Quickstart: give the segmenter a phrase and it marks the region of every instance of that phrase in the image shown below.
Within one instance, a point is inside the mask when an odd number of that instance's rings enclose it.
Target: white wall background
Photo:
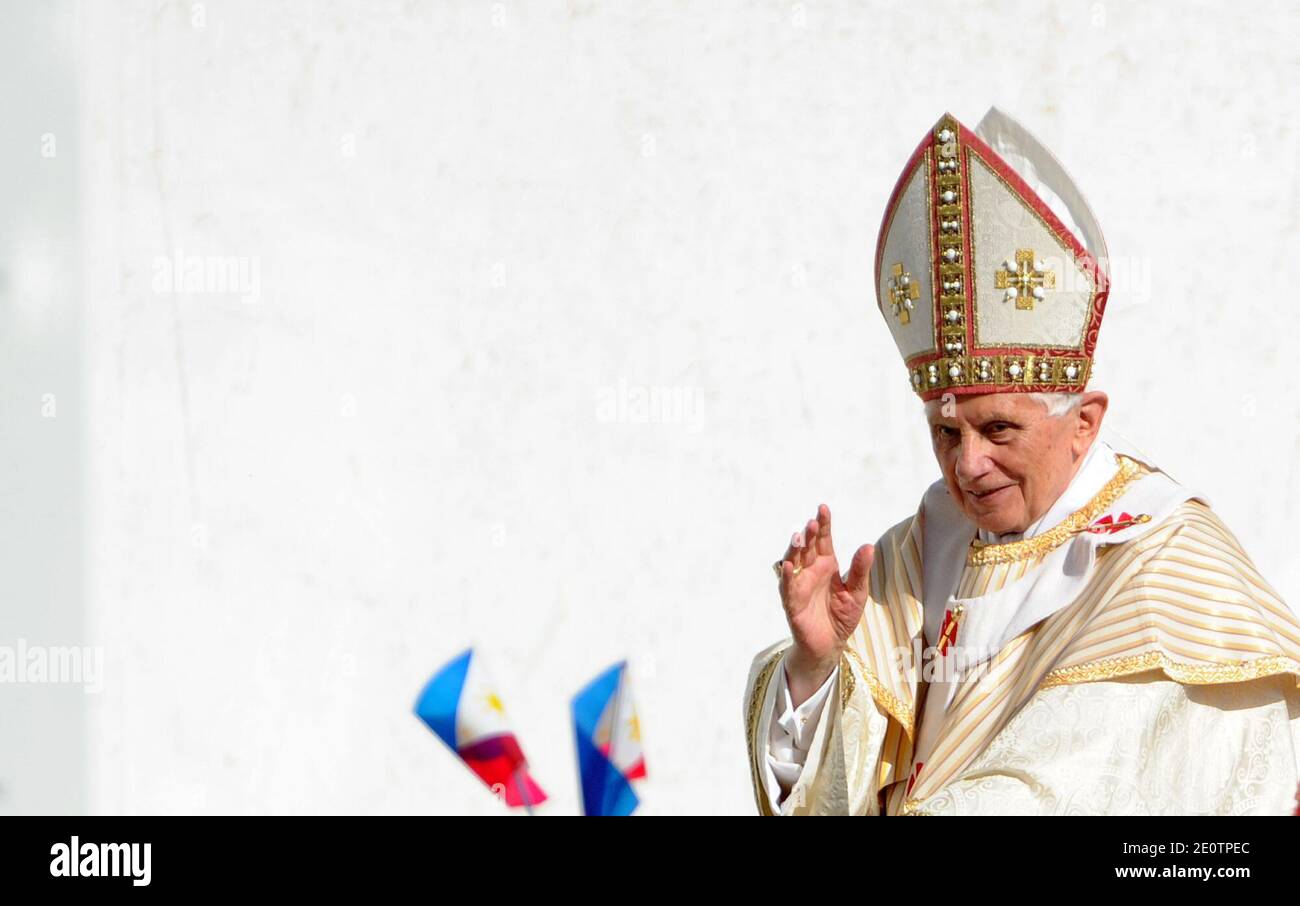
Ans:
[[[821,500],[833,506],[842,549],[870,540],[911,512],[938,470],[872,291],[871,258],[883,205],[908,152],[946,108],[971,125],[995,101],[1036,131],[1085,188],[1117,259],[1135,264],[1137,279],[1118,280],[1101,334],[1096,387],[1112,394],[1111,422],[1183,482],[1203,489],[1286,599],[1300,601],[1300,567],[1290,529],[1300,503],[1300,406],[1294,394],[1300,138],[1300,15],[1291,4],[958,3],[86,2],[67,16],[79,85],[85,402],[71,417],[84,424],[86,637],[106,649],[105,691],[87,699],[82,809],[100,812],[497,812],[500,808],[409,711],[433,669],[472,642],[490,660],[535,773],[562,814],[578,808],[568,697],[610,662],[630,658],[651,771],[645,813],[752,811],[741,724],[741,692],[752,653],[786,633],[769,565]],[[156,284],[158,259],[241,257],[258,271],[257,293],[173,292]],[[640,423],[601,403],[664,387],[700,404],[664,422]]]
[[[84,486],[87,419],[80,274],[83,254],[80,190],[79,82],[71,5],[0,4],[0,203],[0,578],[0,813],[75,812],[87,807],[88,699],[79,685],[15,684],[19,646],[82,646],[87,640],[84,580],[87,559]]]

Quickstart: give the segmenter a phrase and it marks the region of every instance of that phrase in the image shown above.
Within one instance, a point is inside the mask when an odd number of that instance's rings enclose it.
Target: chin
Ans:
[[[1023,531],[1024,527],[1022,521],[1016,514],[1006,513],[991,513],[973,518],[978,527],[987,531],[997,534]]]

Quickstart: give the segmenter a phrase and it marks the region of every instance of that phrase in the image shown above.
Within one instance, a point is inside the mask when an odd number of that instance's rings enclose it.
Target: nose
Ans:
[[[979,483],[979,479],[991,469],[991,461],[988,455],[987,440],[976,432],[963,433],[957,448],[955,466],[956,476],[960,484],[965,487]]]

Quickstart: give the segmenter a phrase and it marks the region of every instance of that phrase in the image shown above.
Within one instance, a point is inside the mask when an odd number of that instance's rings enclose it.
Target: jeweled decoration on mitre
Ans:
[[[925,400],[951,392],[1082,391],[1088,380],[1108,289],[1104,242],[1091,211],[1056,159],[1014,120],[994,108],[973,132],[946,113],[912,154],[887,205],[877,247],[875,271],[879,306],[907,367],[909,384]]]

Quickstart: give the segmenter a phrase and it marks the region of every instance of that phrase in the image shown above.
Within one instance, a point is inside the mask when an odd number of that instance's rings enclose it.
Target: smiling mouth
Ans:
[[[968,492],[974,499],[982,501],[989,500],[1014,485],[1007,485],[998,488],[981,492]]]

